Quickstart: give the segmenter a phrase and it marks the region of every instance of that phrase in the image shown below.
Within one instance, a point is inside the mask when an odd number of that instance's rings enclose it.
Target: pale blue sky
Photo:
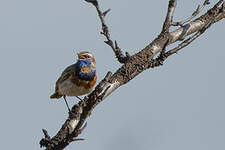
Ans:
[[[65,149],[70,150],[74,149],[85,150],[89,149],[98,150],[197,150],[220,150],[225,149],[225,75],[224,63],[225,53],[224,47],[225,22],[224,20],[212,26],[203,36],[177,54],[169,58],[162,67],[148,70],[144,72],[127,84],[121,87],[96,107],[88,121],[88,126],[79,137],[87,139],[85,141],[75,142]],[[1,73],[0,84],[1,95],[0,108],[1,126],[0,131],[1,149],[23,149],[28,150],[39,149],[39,141],[43,136],[41,129],[46,128],[51,136],[55,135],[67,117],[67,111],[64,101],[53,101],[48,98],[54,92],[55,82],[65,67],[75,62],[77,50],[90,50],[96,57],[99,82],[108,71],[114,72],[120,65],[115,58],[111,49],[103,42],[104,38],[99,34],[101,27],[94,8],[81,0],[41,0],[37,1],[31,0],[0,0],[0,63]],[[112,9],[106,20],[111,32],[112,38],[117,40],[121,48],[133,54],[147,45],[159,34],[167,9],[168,1],[162,0],[155,1],[143,0],[136,1],[128,0],[119,1],[99,0],[101,7],[105,9],[110,8]],[[174,19],[178,21],[190,15],[201,1],[191,0],[179,0]],[[77,102],[77,98],[69,99],[70,106]]]

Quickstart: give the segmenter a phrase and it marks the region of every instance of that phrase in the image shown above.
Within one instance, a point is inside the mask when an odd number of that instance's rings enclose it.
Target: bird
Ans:
[[[95,85],[97,80],[96,65],[95,59],[93,54],[87,51],[81,51],[81,52],[76,55],[78,55],[78,59],[76,63],[69,66],[63,71],[61,75],[56,82],[55,88],[55,92],[49,97],[52,99],[58,99],[62,97],[63,97],[69,112],[70,112],[70,109],[66,99],[66,96],[75,96],[79,99],[81,100],[78,96],[84,95],[91,92],[93,89]]]

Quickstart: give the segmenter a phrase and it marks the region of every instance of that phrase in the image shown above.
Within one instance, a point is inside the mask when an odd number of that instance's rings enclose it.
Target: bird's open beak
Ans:
[[[78,59],[81,60],[85,60],[86,58],[85,57],[81,55],[82,56],[78,55]]]

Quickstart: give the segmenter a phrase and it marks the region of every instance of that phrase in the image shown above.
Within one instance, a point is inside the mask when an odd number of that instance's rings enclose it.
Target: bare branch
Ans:
[[[96,0],[84,0],[87,2],[91,3],[95,6],[99,5],[98,4],[98,1]]]
[[[187,46],[195,40],[207,30],[213,23],[217,22],[218,15],[219,16],[221,16],[220,12],[219,14],[218,12],[217,16],[212,17],[208,24],[206,25],[192,36],[185,40],[180,44],[176,47],[166,52],[165,53],[165,49],[168,44],[168,42],[165,44],[159,56],[155,59],[154,59],[151,61],[149,63],[146,67],[147,68],[152,68],[157,67],[163,65],[163,62],[170,56],[176,53],[180,50]],[[223,16],[224,14],[224,2],[222,6],[220,9],[220,10],[222,13]],[[219,5],[217,4],[216,4],[217,6]]]
[[[49,137],[47,130],[43,129],[42,130],[44,135],[46,139],[50,139],[50,135]]]
[[[51,139],[49,135],[48,134],[47,130],[43,129],[42,129],[44,136],[44,137],[39,143],[41,148],[42,147],[46,147],[51,144]]]
[[[167,45],[168,47],[169,40],[169,38],[164,45],[161,52],[160,51],[160,55],[155,59],[151,59],[153,60],[149,61],[145,67],[146,69],[162,66],[163,64],[163,63],[166,59],[167,58],[165,54],[166,50]]]
[[[207,30],[205,29],[207,29],[213,24],[214,20],[212,20],[209,24],[196,33],[192,36],[185,40],[180,44],[176,47],[170,50],[164,54],[166,58],[171,55],[178,52],[179,50],[187,46],[201,35]]]
[[[220,20],[225,18],[225,4],[223,2],[221,9],[220,8],[221,14],[216,18],[215,22],[221,21]]]
[[[91,112],[97,104],[101,102],[108,92],[109,91],[109,85],[112,85],[109,83],[109,79],[113,73],[109,72],[108,72],[106,76],[96,87],[94,91],[82,100],[77,104],[75,104],[72,108],[68,118],[62,126],[62,127],[59,131],[54,137],[50,139],[50,136],[48,135],[46,130],[43,130],[45,137],[40,142],[40,146],[42,147],[46,147],[46,150],[61,150],[65,148],[70,142],[83,140],[84,139],[77,138],[79,134],[83,133],[82,132],[85,128],[87,124],[86,122],[84,126],[83,125],[83,124],[88,116],[90,116]],[[107,87],[106,89],[104,88]],[[104,91],[107,90],[108,90],[108,91]]]
[[[106,44],[110,46],[115,54],[116,57],[120,63],[124,63],[128,61],[129,59],[128,55],[124,56],[120,48],[119,48],[117,43],[114,44],[111,39],[108,26],[106,25],[104,17],[106,16],[106,14],[111,10],[109,9],[108,9],[104,12],[101,11],[99,6],[97,0],[84,0],[86,1],[93,4],[95,7],[97,11],[99,17],[102,24],[102,30],[101,34],[105,36],[107,40],[108,41],[105,41]],[[118,46],[115,46],[116,45]]]
[[[81,134],[86,127],[87,125],[87,121],[84,126],[77,130],[77,133],[78,135]],[[77,141],[86,140],[82,138],[72,137],[72,141]],[[74,129],[74,131],[75,131],[75,130]]]
[[[104,79],[95,87],[95,90],[78,103],[73,106],[68,118],[54,137],[50,138],[46,130],[43,129],[44,137],[40,142],[40,146],[46,148],[46,150],[61,150],[68,146],[71,142],[84,139],[77,138],[79,134],[81,134],[84,129],[86,125],[83,126],[87,117],[91,115],[92,110],[102,101],[109,95],[118,88],[133,79],[142,72],[147,69],[163,65],[163,63],[167,58],[169,56],[177,52],[181,49],[188,45],[197,38],[201,35],[213,24],[221,20],[220,18],[224,18],[224,4],[220,6],[223,0],[219,0],[217,4],[216,4],[204,14],[198,18],[192,21],[172,32],[168,32],[171,25],[173,13],[176,5],[169,6],[166,19],[165,20],[163,28],[163,32],[148,45],[137,53],[131,56],[127,52],[125,57],[122,53],[116,41],[114,44],[110,38],[108,28],[104,21],[104,16],[110,11],[108,10],[103,13],[100,11],[97,0],[85,0],[92,4],[96,7],[98,14],[102,23],[103,34],[107,39],[106,43],[111,46],[115,53],[119,61],[125,63],[113,74],[110,72],[108,72]],[[166,52],[166,47],[171,44],[179,41],[182,40],[183,42],[173,49]],[[176,0],[170,0],[170,5],[175,4]],[[159,57],[155,59],[153,58],[160,53]],[[189,35],[193,35],[191,37],[187,38]],[[125,60],[119,60],[120,58]]]
[[[107,9],[106,11],[101,14],[105,17],[106,15],[111,9]]]
[[[209,0],[205,0],[202,6],[198,5],[197,9],[192,13],[192,15],[183,21],[177,22],[173,22],[172,25],[175,26],[182,26],[186,23],[190,21],[200,13],[205,7],[205,6],[210,4]]]
[[[165,19],[163,27],[162,32],[169,32],[169,29],[173,21],[173,15],[176,7],[177,1],[178,0],[170,0],[169,2],[167,14],[166,19]]]
[[[214,7],[207,11],[208,12],[198,18],[188,23],[183,26],[172,32],[170,32],[170,40],[169,44],[173,43],[179,40],[180,41],[184,40],[185,38],[186,37],[196,32],[197,32],[203,28],[210,22],[212,18],[216,18],[224,13],[221,11],[222,7],[222,5],[220,8],[220,4],[224,1],[223,0],[219,0],[218,3],[215,4]]]

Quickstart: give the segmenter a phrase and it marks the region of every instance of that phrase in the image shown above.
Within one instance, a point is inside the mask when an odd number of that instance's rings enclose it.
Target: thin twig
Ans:
[[[170,25],[177,26],[182,26],[186,23],[190,21],[200,13],[205,7],[205,6],[210,4],[209,0],[205,0],[203,4],[201,5],[203,6],[198,5],[197,9],[193,12],[191,16],[184,20],[179,22],[172,22],[172,24]]]
[[[124,63],[128,61],[129,59],[129,55],[127,55],[128,53],[126,52],[126,55],[123,54],[116,41],[115,42],[114,44],[113,41],[112,41],[110,36],[109,29],[105,22],[105,19],[104,19],[107,14],[110,10],[111,9],[108,9],[104,12],[102,12],[98,4],[98,1],[96,0],[84,0],[86,1],[93,4],[96,9],[102,25],[102,30],[101,34],[105,36],[107,40],[108,41],[104,41],[105,43],[111,47],[116,56],[116,57],[120,63]]]
[[[69,116],[56,135],[51,138],[48,134],[46,130],[43,129],[44,137],[40,142],[40,146],[44,147],[48,150],[62,150],[67,146],[73,141],[82,140],[84,139],[76,138],[83,130],[85,126],[84,124],[87,118],[95,107],[98,104],[119,87],[127,83],[134,78],[143,71],[148,68],[156,67],[162,65],[164,60],[169,56],[177,52],[181,49],[188,45],[197,38],[205,32],[211,25],[217,21],[216,18],[217,18],[224,13],[224,6],[219,7],[223,0],[219,0],[219,2],[205,14],[195,20],[202,20],[197,23],[205,27],[201,28],[202,29],[197,28],[191,33],[195,33],[194,35],[184,41],[176,47],[166,52],[166,46],[173,43],[179,40],[170,41],[171,38],[173,38],[170,33],[166,34],[161,34],[152,42],[138,53],[133,55],[131,60],[125,64],[121,67],[112,75],[112,73],[108,73],[104,79],[97,85],[94,91],[87,96],[72,107],[71,112]],[[91,3],[95,6],[98,6],[98,2],[95,0],[85,0]],[[158,54],[160,49],[162,49],[161,54],[155,59],[151,59]],[[101,13],[103,18],[107,14],[108,10],[104,13]],[[116,41],[114,46],[115,48],[119,49]],[[191,26],[195,27],[195,21],[193,21]]]

